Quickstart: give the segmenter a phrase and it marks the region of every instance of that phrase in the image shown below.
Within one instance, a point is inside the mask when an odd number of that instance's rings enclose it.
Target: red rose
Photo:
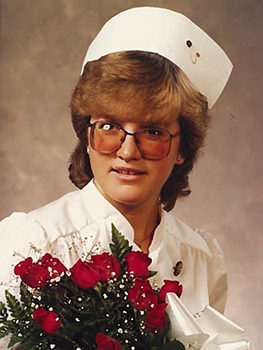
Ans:
[[[108,336],[103,333],[98,333],[96,336],[95,340],[98,346],[97,345],[97,350],[121,350],[122,348],[120,343],[116,340]]]
[[[96,284],[100,281],[100,272],[95,269],[93,263],[83,262],[80,258],[70,270],[71,274],[70,279],[71,279],[82,289],[87,289],[94,286]]]
[[[26,274],[29,269],[32,266],[33,262],[32,258],[30,257],[29,257],[24,260],[20,262],[16,265],[14,270],[15,274],[20,276]]]
[[[159,294],[160,300],[161,302],[165,302],[165,298],[167,293],[170,292],[174,293],[180,298],[183,288],[178,281],[166,280],[164,280],[164,284],[161,288]]]
[[[67,269],[59,259],[57,258],[52,257],[49,253],[46,253],[41,259],[42,265],[48,269],[50,277],[53,278],[55,278],[61,276],[62,273],[67,271]]]
[[[23,282],[27,285],[33,288],[42,287],[44,286],[47,280],[49,274],[47,269],[44,267],[39,263],[34,263],[30,257],[22,261],[16,265],[14,271],[16,275],[20,276]]]
[[[102,282],[106,282],[108,280],[113,276],[118,278],[119,277],[119,273],[120,265],[116,260],[113,255],[109,255],[111,254],[105,252],[105,253],[98,255],[91,256],[94,263],[98,269],[101,275],[101,280]]]
[[[152,259],[148,257],[148,255],[141,252],[137,252],[131,251],[133,252],[128,253],[125,258],[127,265],[126,269],[129,273],[134,275],[134,277],[141,278],[148,278],[149,274],[148,267],[151,263]]]
[[[149,310],[154,306],[157,304],[157,295],[152,288],[148,280],[138,279],[135,282],[135,283],[131,289],[130,290],[128,296],[128,298],[132,305],[134,307],[141,310]]]
[[[158,333],[160,332],[166,327],[167,323],[167,317],[165,313],[165,310],[167,306],[167,304],[158,304],[151,310],[150,310],[146,316],[145,323],[149,331],[153,333]]]
[[[45,310],[41,305],[39,308],[34,311],[33,316],[34,319],[39,322],[43,330],[48,334],[53,333],[60,327],[61,323],[61,321],[57,314],[51,311],[49,311]]]

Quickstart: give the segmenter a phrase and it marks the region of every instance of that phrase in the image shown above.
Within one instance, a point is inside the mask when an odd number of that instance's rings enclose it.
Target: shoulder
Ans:
[[[14,213],[2,221],[0,225],[1,240],[6,239],[10,236],[15,238],[24,236],[28,237],[33,236],[45,237],[46,241],[52,242],[57,236],[79,230],[86,225],[88,218],[85,199],[80,189],[69,193],[58,199],[40,208],[28,213]]]
[[[58,199],[40,208],[30,212],[28,215],[38,221],[41,226],[49,236],[49,240],[52,241],[58,235],[65,234],[79,230],[86,225],[87,221],[86,203],[81,190],[77,190],[69,193]]]
[[[25,213],[16,212],[11,215],[0,222],[0,237],[1,241],[6,240],[7,245],[9,241],[12,246],[15,242],[12,240],[18,237],[18,235],[25,238],[25,234],[27,236],[34,232],[39,233],[43,231],[37,220]]]
[[[194,230],[206,243],[206,244],[209,248],[214,258],[220,258],[222,261],[223,259],[223,252],[217,239],[214,235],[207,231],[202,229],[196,229]]]
[[[166,229],[170,235],[180,242],[181,245],[186,245],[196,250],[202,251],[210,257],[214,254],[216,248],[221,251],[217,239],[213,235],[208,232],[204,230],[198,229],[194,229],[190,227],[182,221],[175,216],[174,213],[164,213],[165,221],[166,225]]]
[[[29,255],[32,248],[33,247],[43,248],[47,246],[47,236],[45,232],[37,220],[29,214],[16,212],[11,215],[3,220],[0,224],[0,266],[12,266],[7,262],[11,262],[16,255],[16,257],[20,256],[20,260],[25,257]],[[3,272],[7,272],[7,269],[1,269],[0,277]]]

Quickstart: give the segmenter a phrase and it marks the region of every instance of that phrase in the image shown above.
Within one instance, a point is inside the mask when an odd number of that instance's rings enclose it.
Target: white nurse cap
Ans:
[[[207,97],[209,108],[211,108],[217,100],[222,92],[230,75],[233,65],[223,50],[201,29],[185,16],[181,14],[167,9],[151,7],[140,7],[130,9],[119,14],[110,19],[103,27],[89,47],[84,60],[82,68],[82,73],[86,63],[97,59],[110,53],[133,50],[137,50],[157,53],[175,63],[186,74],[197,90]]]

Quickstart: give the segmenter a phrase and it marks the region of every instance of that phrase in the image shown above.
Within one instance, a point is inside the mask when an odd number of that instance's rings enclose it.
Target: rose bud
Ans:
[[[137,279],[134,284],[132,288],[130,290],[128,296],[129,301],[131,302],[132,306],[140,310],[149,310],[154,306],[157,304],[158,299],[156,294],[150,285],[149,280]]]
[[[33,316],[34,319],[40,323],[41,327],[44,331],[45,333],[50,334],[55,332],[61,325],[61,321],[57,314],[51,311],[49,311],[45,310],[41,305],[39,308],[34,311]]]
[[[55,277],[60,277],[62,273],[67,271],[67,269],[63,264],[58,258],[54,258],[48,253],[46,253],[41,259],[41,260],[43,267],[46,267],[49,272],[49,277],[53,279],[57,278]]]
[[[116,260],[113,255],[109,255],[111,254],[105,252],[105,253],[98,255],[96,255],[92,256],[92,260],[98,269],[100,273],[102,282],[106,282],[108,280],[113,276],[117,278],[119,277],[119,273],[120,265]]]
[[[47,269],[44,267],[39,263],[34,263],[30,257],[22,261],[16,265],[14,271],[16,275],[20,276],[20,277],[24,283],[30,287],[35,288],[40,288],[44,286],[47,280],[49,274]]]
[[[151,263],[152,259],[148,257],[148,255],[141,252],[137,252],[131,251],[133,252],[128,253],[125,258],[127,264],[126,269],[129,274],[133,274],[135,278],[148,278],[149,274],[148,267]]]
[[[97,345],[97,350],[121,350],[122,348],[120,343],[116,340],[110,337],[103,333],[98,333],[96,336],[95,340],[98,346]]]
[[[146,314],[145,324],[148,330],[152,333],[158,333],[160,332],[166,327],[167,323],[167,317],[165,313],[165,310],[167,306],[167,304],[157,304],[153,309],[149,311],[147,315]]]
[[[183,288],[181,284],[177,281],[168,280],[164,280],[164,284],[161,288],[159,294],[159,298],[161,302],[165,302],[165,298],[167,293],[172,292],[170,293],[174,293],[180,298]]]
[[[99,271],[95,269],[93,263],[83,262],[80,258],[70,270],[71,274],[70,279],[74,281],[81,289],[87,289],[92,287],[100,281],[100,276],[101,278]]]

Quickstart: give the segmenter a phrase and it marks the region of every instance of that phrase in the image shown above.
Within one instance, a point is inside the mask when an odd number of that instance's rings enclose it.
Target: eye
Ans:
[[[120,128],[116,125],[112,123],[106,122],[97,122],[97,125],[98,129],[104,132],[115,131],[119,130]]]
[[[163,136],[163,130],[159,129],[152,128],[148,128],[143,130],[143,134],[146,136],[153,137],[159,137]]]

